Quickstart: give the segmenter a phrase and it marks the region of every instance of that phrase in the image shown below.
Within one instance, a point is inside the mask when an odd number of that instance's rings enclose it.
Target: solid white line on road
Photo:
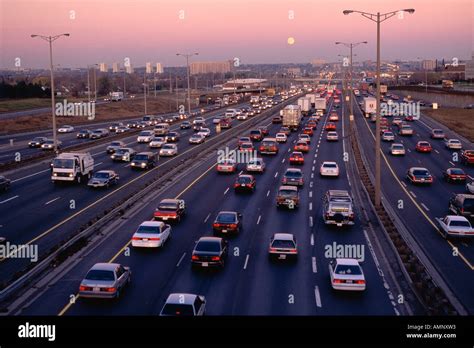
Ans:
[[[101,165],[103,162],[99,162],[99,163],[94,164],[94,167]]]
[[[5,200],[0,202],[0,204],[2,204],[17,198],[19,197],[19,195],[15,195],[17,196],[14,196]]]
[[[278,174],[278,172],[276,172],[274,176],[274,178],[277,178]]]
[[[51,203],[59,199],[60,199],[60,197],[56,197],[56,198],[49,201],[45,203],[45,205],[49,205]]]
[[[415,198],[417,198],[417,197],[413,191],[409,191],[411,195]]]
[[[283,158],[281,163],[284,163],[285,162],[285,158]]]
[[[247,254],[246,257],[243,269],[245,270],[247,267],[249,258],[249,254]]]
[[[309,197],[311,198],[313,194],[313,193],[311,190],[309,193]]]
[[[224,195],[226,195],[227,194],[230,188],[229,187],[225,190]]]
[[[430,211],[430,209],[423,203],[421,203],[421,205],[425,210]]]
[[[266,196],[268,197],[270,193],[270,191],[269,189]]]
[[[317,270],[316,257],[312,257],[312,267],[313,273],[317,273]]]
[[[35,176],[42,173],[49,171],[51,171],[51,169],[47,169],[45,170],[39,171],[39,172],[28,175],[24,177],[19,178],[11,181],[11,183],[13,183],[30,177]]]
[[[314,234],[312,233],[310,237],[310,243],[313,247],[314,245]]]
[[[449,162],[452,166],[456,166],[455,165],[453,162],[449,161]]]
[[[311,215],[309,218],[309,226],[312,227],[313,227],[313,218]]]
[[[207,222],[211,215],[211,213],[209,213],[205,219],[204,222],[205,224]]]
[[[438,154],[440,154],[440,152],[436,149],[433,150]]]
[[[401,184],[405,187],[407,187],[407,184],[405,182],[401,181]]]
[[[312,202],[310,202],[309,205],[309,209],[311,212],[313,205],[312,207]]]
[[[261,215],[260,214],[257,221],[257,225],[259,225],[261,219]]]
[[[179,267],[180,264],[184,258],[186,254],[186,252],[184,252],[182,256],[178,262],[176,266],[177,267]]]
[[[317,307],[322,307],[321,300],[321,299],[318,286],[315,286],[315,295],[316,303]]]

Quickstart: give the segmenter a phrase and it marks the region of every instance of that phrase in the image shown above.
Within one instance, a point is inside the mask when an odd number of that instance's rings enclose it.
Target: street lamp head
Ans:
[[[68,33],[63,33],[65,34],[61,34],[68,37],[71,35]]]
[[[341,44],[341,42],[335,42],[336,46],[337,45]]]
[[[180,56],[180,53],[176,53],[176,56]]]
[[[409,9],[404,9],[403,11],[410,13],[408,14],[413,14],[415,11],[415,9],[411,8]]]
[[[39,35],[33,34],[32,33],[31,38],[34,38],[38,36]]]
[[[361,42],[364,44],[365,44],[369,43],[366,41]]]
[[[354,12],[353,10],[344,10],[343,13],[344,15],[348,15]]]
[[[193,54],[198,55],[200,54],[197,52]]]

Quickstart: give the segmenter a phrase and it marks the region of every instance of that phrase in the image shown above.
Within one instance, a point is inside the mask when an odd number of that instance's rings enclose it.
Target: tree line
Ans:
[[[23,98],[46,98],[50,97],[51,92],[49,87],[44,87],[40,84],[34,83],[27,83],[24,81],[20,81],[15,84],[9,84],[2,81],[0,83],[0,98],[18,99]]]

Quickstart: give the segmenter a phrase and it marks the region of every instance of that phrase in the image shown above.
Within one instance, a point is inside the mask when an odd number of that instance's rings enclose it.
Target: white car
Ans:
[[[171,236],[171,226],[161,221],[144,221],[138,228],[132,237],[132,246],[136,247],[155,248],[162,247],[165,243]]]
[[[383,132],[382,136],[382,140],[385,141],[394,141],[395,138],[393,132],[389,131],[384,131],[386,132]]]
[[[149,143],[154,137],[154,132],[152,131],[141,131],[137,138],[137,142],[140,143]]]
[[[302,140],[307,142],[307,144],[310,144],[311,140],[311,137],[307,134],[300,134],[298,138],[298,141]]]
[[[339,175],[339,168],[336,162],[324,161],[326,162],[323,162],[320,168],[320,175],[323,176],[327,176],[338,177]]]
[[[221,120],[221,117],[219,116],[214,118],[213,119],[213,124],[219,124]]]
[[[473,181],[466,183],[466,188],[467,192],[472,193],[470,194],[474,194],[474,181]]]
[[[266,165],[262,158],[253,158],[247,163],[246,167],[246,171],[249,172],[259,172],[263,173],[265,170]]]
[[[366,283],[364,273],[357,259],[343,258],[338,258],[331,261],[329,265],[329,271],[331,284],[332,288],[336,290],[355,291],[364,291],[366,288]]]
[[[276,141],[279,143],[286,143],[287,139],[287,135],[284,133],[277,133],[275,137]]]
[[[161,148],[166,142],[166,141],[165,137],[160,136],[160,137],[155,136],[155,137],[151,138],[153,139],[149,142],[149,147],[152,148]]]
[[[405,148],[403,144],[399,143],[395,143],[391,145],[390,150],[390,154],[393,155],[399,155],[404,156],[405,154]]]
[[[238,120],[246,120],[248,117],[247,113],[243,113],[239,114],[236,118]]]
[[[69,125],[65,125],[63,126],[58,129],[58,133],[70,133],[74,131],[74,127]]]
[[[449,149],[453,150],[462,149],[462,143],[457,139],[446,139],[445,142],[445,146]]]
[[[205,137],[209,137],[211,134],[211,132],[209,128],[201,128],[197,134],[200,135],[201,135]]]
[[[202,117],[198,117],[193,120],[193,125],[197,123],[205,123],[205,119]]]
[[[216,166],[217,172],[226,173],[233,173],[236,171],[237,167],[236,161],[234,159],[228,158],[226,158],[219,161]]]
[[[41,149],[44,150],[50,150],[54,149],[54,140],[52,139],[48,139],[41,145]],[[58,148],[60,148],[62,142],[58,140],[56,142]]]
[[[338,133],[335,131],[331,131],[327,132],[326,136],[326,140],[329,141],[338,141]]]
[[[176,144],[171,144],[167,143],[169,144],[164,144],[160,150],[159,153],[160,156],[174,156],[178,154],[178,148]]]
[[[123,133],[124,133],[130,130],[131,129],[125,126],[121,126],[117,128],[115,132],[118,134]]]
[[[199,144],[204,143],[206,137],[201,134],[198,133],[193,135],[189,138],[189,143],[192,144]]]

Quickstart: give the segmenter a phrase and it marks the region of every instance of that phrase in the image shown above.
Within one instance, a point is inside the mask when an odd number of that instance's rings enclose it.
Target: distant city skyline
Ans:
[[[367,40],[369,44],[357,47],[355,61],[375,60],[376,25],[357,14],[343,16],[342,10],[350,9],[372,12],[383,12],[407,8],[416,8],[414,15],[404,14],[404,19],[394,18],[382,24],[382,60],[447,59],[470,60],[473,51],[472,0],[433,1],[419,0],[386,0],[377,2],[370,0],[342,0],[335,2],[315,0],[249,0],[231,1],[209,0],[120,0],[72,1],[52,0],[0,0],[0,68],[15,68],[15,63],[20,62],[20,68],[46,68],[49,63],[47,42],[30,38],[30,34],[54,35],[66,32],[72,35],[67,38],[62,38],[54,43],[54,65],[73,68],[84,67],[89,64],[105,62],[109,68],[116,62],[123,67],[126,58],[134,68],[143,67],[148,62],[160,62],[164,66],[184,66],[184,59],[176,56],[176,52],[200,52],[191,61],[222,61],[237,58],[241,64],[282,63],[309,63],[315,59],[333,62],[338,60],[338,54],[348,55],[348,48],[334,45],[334,41],[353,42]],[[294,44],[289,44],[288,38],[294,38]]]

